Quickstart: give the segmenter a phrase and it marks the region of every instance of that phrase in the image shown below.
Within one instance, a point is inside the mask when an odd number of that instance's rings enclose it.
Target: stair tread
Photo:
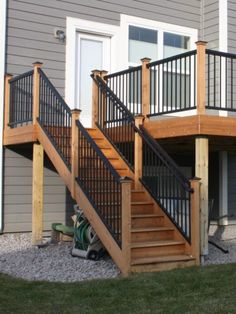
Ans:
[[[183,241],[169,240],[157,240],[155,241],[139,242],[135,242],[131,244],[131,248],[137,248],[148,247],[163,246],[167,246],[183,244],[185,243]]]
[[[143,205],[154,204],[154,202],[150,201],[133,201],[132,200],[131,205]]]
[[[131,232],[133,233],[144,232],[160,231],[174,231],[174,228],[168,227],[144,227],[142,228],[132,228]]]
[[[146,214],[132,214],[132,216],[130,217],[135,218],[157,218],[164,217],[164,215],[162,214],[148,214],[144,213]]]
[[[133,259],[131,262],[131,265],[152,264],[159,263],[173,262],[182,261],[190,261],[195,259],[191,256],[187,255],[182,254],[184,255],[169,255],[165,256],[147,257]]]

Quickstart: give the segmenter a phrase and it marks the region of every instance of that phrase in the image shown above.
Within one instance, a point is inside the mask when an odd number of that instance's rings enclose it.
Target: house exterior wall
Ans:
[[[236,15],[236,0],[228,0],[228,52],[232,53],[236,53],[236,21],[235,17]]]
[[[29,69],[36,60],[40,61],[44,63],[43,67],[57,89],[64,95],[65,79],[65,47],[66,43],[61,43],[53,36],[55,27],[66,30],[66,16],[73,17],[115,25],[120,25],[120,14],[126,14],[153,20],[163,22],[199,29],[200,25],[200,0],[149,0],[145,1],[123,0],[118,2],[114,0],[102,1],[104,0],[82,0],[78,2],[77,0],[64,1],[50,0],[51,1],[43,0],[42,1],[32,0],[20,1],[8,0],[8,39],[6,61],[7,64],[6,71],[15,75],[23,72]]]
[[[18,146],[16,150],[11,150],[7,148],[4,151],[5,162],[4,167],[3,187],[4,193],[4,197],[3,201],[4,205],[4,232],[14,232],[31,231],[32,219],[32,148],[19,148]],[[71,216],[73,212],[73,201],[70,197],[62,180],[56,172],[46,156],[44,163],[44,213],[43,222],[44,230],[51,230],[51,222],[72,223]]]
[[[207,41],[208,43],[208,48],[210,49],[214,49],[218,50],[219,46],[219,0],[204,0],[202,6],[203,4],[202,13],[202,34],[203,40]]]

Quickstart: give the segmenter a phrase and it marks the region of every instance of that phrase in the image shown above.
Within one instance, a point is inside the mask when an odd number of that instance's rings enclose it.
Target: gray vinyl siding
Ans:
[[[124,0],[119,1],[113,0],[73,0],[67,1],[49,0],[43,0],[39,1],[35,0],[8,0],[8,34],[7,45],[6,68],[7,72],[14,74],[22,73],[30,68],[33,62],[40,61],[44,63],[43,67],[51,80],[62,95],[64,95],[65,79],[65,43],[61,43],[53,37],[54,28],[57,27],[66,30],[66,16],[116,25],[120,25],[120,13],[125,14],[188,27],[199,29],[200,23],[200,0],[150,0],[146,1]]]
[[[4,198],[3,202],[4,220],[4,232],[18,232],[31,231],[32,205],[32,149],[27,148],[23,149],[18,147],[16,150],[5,149],[4,154],[5,158],[4,167]],[[62,180],[55,171],[47,158],[45,158],[44,177],[44,230],[51,230],[51,226],[52,222],[71,223],[70,217],[73,212],[73,202]]]
[[[228,0],[228,51],[232,53],[236,53],[236,17],[236,0]]]
[[[205,3],[203,10],[204,11],[203,22],[203,39],[208,42],[208,48],[210,49],[214,49],[218,50],[219,46],[219,0],[206,0]]]

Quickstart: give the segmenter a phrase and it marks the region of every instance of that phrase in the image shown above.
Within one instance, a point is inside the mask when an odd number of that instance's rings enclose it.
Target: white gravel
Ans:
[[[120,272],[110,257],[106,256],[98,261],[86,260],[82,258],[72,257],[70,253],[71,247],[71,243],[61,243],[56,245],[52,245],[42,248],[32,247],[31,242],[31,234],[27,233],[22,234],[8,234],[0,235],[0,272],[28,280],[44,280],[54,282],[71,282],[88,280],[93,279],[98,279],[113,278],[119,276]],[[205,259],[204,265],[216,264],[236,263],[236,238],[225,240],[220,240],[213,236],[209,238],[230,252],[225,254],[209,243],[209,254]]]
[[[98,261],[84,260],[86,259],[71,256],[70,252],[71,248],[71,244],[63,243],[56,245],[50,245],[43,248],[31,247],[31,234],[27,233],[22,234],[8,234],[0,235],[0,272],[28,280],[43,280],[55,282],[71,282],[102,278],[112,278],[117,277],[120,273],[118,269],[112,260],[106,256]]]

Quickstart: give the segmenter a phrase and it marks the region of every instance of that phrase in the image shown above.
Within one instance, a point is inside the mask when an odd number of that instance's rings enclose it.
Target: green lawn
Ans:
[[[59,283],[35,282],[28,282],[0,274],[0,313],[104,313],[127,313],[199,313],[236,313],[236,264],[227,265],[192,268],[159,273],[154,273],[135,275],[128,278],[122,278],[107,280],[97,280],[80,283],[65,284]]]

